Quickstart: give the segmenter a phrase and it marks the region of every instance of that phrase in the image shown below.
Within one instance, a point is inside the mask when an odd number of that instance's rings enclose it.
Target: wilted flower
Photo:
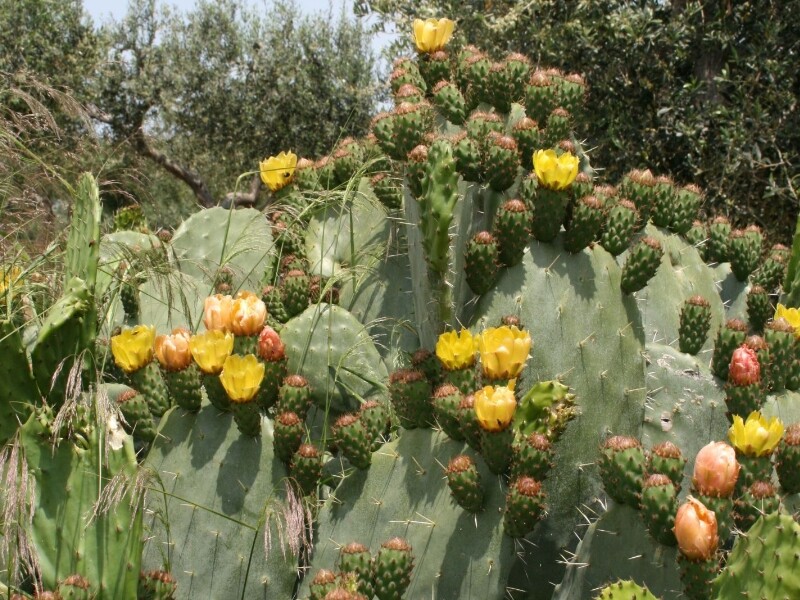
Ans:
[[[226,357],[220,379],[222,384],[229,398],[232,402],[242,403],[251,401],[258,391],[265,372],[265,365],[259,361],[254,355],[249,354],[244,357],[234,354]]]
[[[733,415],[733,423],[728,433],[729,439],[736,449],[746,456],[768,456],[779,443],[784,431],[783,423],[776,417],[768,420],[755,410],[748,417],[745,423],[740,415]]]
[[[203,320],[207,330],[211,330],[230,331],[231,325],[231,316],[233,300],[230,295],[215,294],[206,298],[204,305],[204,315]]]
[[[687,500],[678,510],[675,518],[674,531],[680,551],[687,558],[693,560],[707,560],[713,557],[718,547],[717,521],[714,513],[706,508],[701,502],[690,496]]]
[[[265,303],[257,296],[251,292],[244,291],[239,293],[232,303],[230,314],[230,329],[235,335],[242,336],[253,336],[259,333],[262,328],[267,315],[267,311]]]
[[[491,386],[486,386],[474,393],[474,410],[480,426],[487,431],[496,432],[505,430],[512,421],[517,405],[513,390],[508,387],[502,386],[495,387]]]
[[[519,330],[516,326],[503,326],[484,330],[478,338],[478,347],[481,358],[481,365],[484,376],[490,379],[502,379],[517,378],[523,369],[528,358],[532,343],[529,332]]]
[[[111,338],[111,350],[116,364],[127,373],[135,372],[147,365],[153,358],[154,349],[155,329],[151,326],[139,325],[129,329],[125,329],[119,334]]]
[[[220,373],[227,357],[233,352],[234,336],[229,332],[218,330],[210,330],[203,333],[192,336],[189,343],[191,354],[200,369],[203,373],[216,375]]]
[[[793,329],[796,337],[800,337],[800,310],[797,308],[789,308],[779,303],[774,316],[774,320],[782,319],[786,320]]]
[[[732,383],[737,386],[745,386],[755,384],[760,381],[760,366],[756,352],[747,346],[743,345],[734,350],[730,363],[728,379]]]
[[[189,343],[191,336],[190,332],[184,328],[175,328],[170,335],[160,335],[155,338],[155,355],[161,366],[168,371],[179,371],[188,367],[192,359]]]
[[[454,331],[447,332],[440,335],[437,341],[436,348],[436,355],[445,367],[450,370],[463,369],[472,366],[475,361],[475,341],[470,331],[466,329],[462,329],[459,334]]]
[[[693,484],[696,490],[703,495],[715,497],[728,497],[733,493],[739,473],[740,467],[735,455],[735,451],[733,447],[723,442],[712,442],[703,447],[698,453],[695,460],[693,479]]]
[[[413,23],[414,35],[414,40],[418,51],[424,53],[433,53],[443,49],[452,36],[454,26],[454,22],[450,19],[444,18],[438,19],[430,18],[423,21],[422,19],[415,19]]]
[[[285,346],[280,338],[279,334],[270,326],[265,326],[259,335],[258,346],[258,354],[264,360],[270,362],[276,362],[285,359]]]
[[[271,156],[260,163],[260,174],[262,182],[274,193],[288,185],[292,182],[297,164],[297,155],[291,152],[282,151],[276,156]]]
[[[533,165],[539,184],[546,188],[557,190],[562,190],[570,186],[578,174],[579,159],[568,151],[558,156],[554,150],[550,149],[547,150],[537,150],[533,156]]]

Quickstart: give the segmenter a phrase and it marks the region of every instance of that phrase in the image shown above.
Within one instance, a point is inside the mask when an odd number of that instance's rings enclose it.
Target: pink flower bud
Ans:
[[[683,555],[692,560],[707,560],[713,557],[717,549],[718,542],[717,525],[715,513],[707,509],[702,503],[690,496],[684,504],[678,509],[675,519],[674,531],[680,551]]]
[[[701,494],[714,497],[729,497],[733,492],[739,473],[740,466],[736,458],[735,451],[733,447],[723,442],[712,442],[702,448],[698,453],[695,460],[693,479],[693,486]]]
[[[734,385],[739,386],[746,386],[760,382],[760,367],[756,353],[747,346],[743,345],[734,350],[730,363],[728,380]]]
[[[258,346],[258,353],[261,358],[268,362],[276,362],[284,359],[285,355],[285,347],[277,332],[271,326],[265,326],[259,335]]]

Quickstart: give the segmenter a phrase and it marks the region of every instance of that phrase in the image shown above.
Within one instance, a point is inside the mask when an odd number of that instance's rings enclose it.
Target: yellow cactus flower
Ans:
[[[231,331],[231,316],[233,300],[230,295],[215,294],[206,298],[204,305],[204,315],[203,320],[207,330]]]
[[[232,303],[232,307],[230,313],[230,328],[233,333],[238,336],[253,336],[259,334],[264,325],[267,314],[266,304],[257,296],[250,291],[244,291],[239,293]]]
[[[415,19],[413,23],[414,35],[414,40],[418,51],[422,53],[433,53],[443,49],[452,37],[454,23],[451,19],[444,18],[438,19],[430,18],[423,21],[422,19]]]
[[[192,336],[189,342],[191,354],[201,371],[206,374],[216,375],[222,371],[225,361],[233,351],[234,337],[232,333],[220,330],[210,330],[203,333]]]
[[[563,190],[570,186],[575,179],[578,173],[579,159],[568,151],[558,156],[554,150],[550,149],[548,150],[537,150],[533,156],[533,165],[539,184],[546,188],[557,190]]]
[[[793,328],[796,337],[800,338],[800,310],[797,308],[789,308],[781,304],[778,304],[774,317],[775,320],[782,318],[788,322]]]
[[[192,360],[191,352],[189,347],[189,343],[191,336],[190,332],[184,328],[175,328],[170,335],[160,335],[155,338],[155,355],[161,366],[168,371],[179,371],[183,370],[189,366]]]
[[[496,387],[486,386],[476,392],[474,396],[474,410],[480,426],[485,430],[491,432],[497,432],[505,430],[512,421],[517,405],[514,393],[509,387],[501,386]]]
[[[19,280],[22,272],[20,268],[16,266],[12,266],[10,267],[0,267],[0,297],[4,296],[6,290]]]
[[[226,357],[220,376],[220,380],[231,402],[243,403],[251,401],[258,391],[265,372],[265,365],[252,354],[241,356],[234,354]]]
[[[784,426],[776,416],[768,420],[758,412],[753,411],[744,422],[740,415],[734,415],[732,425],[729,430],[728,435],[730,441],[738,451],[747,456],[766,456],[770,455],[782,438],[784,431]]]
[[[111,350],[116,364],[127,373],[132,373],[146,366],[153,358],[154,350],[155,328],[151,326],[139,325],[129,329],[125,329],[119,334],[111,337]]]
[[[438,339],[436,345],[436,354],[446,369],[450,370],[463,369],[474,365],[475,359],[475,342],[473,337],[469,330],[463,328],[460,333],[452,331],[441,334]]]
[[[264,184],[268,186],[273,193],[278,191],[292,182],[298,159],[296,154],[282,151],[276,156],[272,156],[261,162],[259,166],[261,179]]]
[[[531,337],[528,332],[519,330],[516,326],[502,326],[502,327],[486,329],[478,338],[478,347],[481,358],[481,365],[484,376],[490,379],[502,379],[517,378],[523,369],[528,358],[532,343]]]

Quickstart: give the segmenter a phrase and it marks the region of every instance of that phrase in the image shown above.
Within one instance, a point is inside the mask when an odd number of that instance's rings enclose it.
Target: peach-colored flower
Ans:
[[[161,366],[168,371],[179,371],[188,367],[192,360],[189,344],[191,334],[186,328],[175,328],[170,335],[160,335],[155,338],[155,354]]]
[[[233,300],[230,295],[215,294],[206,298],[204,306],[204,316],[203,320],[207,330],[231,331],[231,316]]]
[[[261,330],[267,317],[267,311],[265,303],[257,296],[251,292],[247,291],[240,292],[232,303],[230,314],[230,329],[236,336],[252,336],[257,335]]]
[[[717,523],[715,513],[707,509],[701,502],[690,496],[684,504],[678,509],[675,519],[674,531],[680,551],[683,555],[692,560],[707,560],[713,557],[717,549],[718,544]]]

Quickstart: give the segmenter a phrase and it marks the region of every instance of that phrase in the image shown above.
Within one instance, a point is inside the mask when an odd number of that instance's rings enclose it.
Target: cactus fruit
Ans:
[[[630,294],[642,289],[655,274],[660,264],[663,253],[660,242],[652,237],[644,237],[632,248],[624,264],[620,286],[623,293]]]
[[[357,414],[345,414],[338,418],[333,426],[333,438],[338,447],[351,464],[359,469],[368,469],[371,463],[371,450],[372,442],[365,426]]]
[[[651,196],[652,200],[650,218],[654,225],[664,228],[668,227],[672,221],[672,217],[677,209],[677,193],[673,181],[667,176],[659,176],[654,179],[654,183]]]
[[[612,436],[604,444],[598,464],[606,493],[617,502],[629,505],[633,507],[638,507],[642,487],[645,464],[645,456],[640,441],[634,438],[623,436]]]
[[[708,260],[707,254],[708,254],[707,244],[708,236],[708,230],[706,224],[696,219],[684,235],[686,241],[697,249],[704,261]]]
[[[430,401],[431,393],[431,385],[420,370],[403,369],[393,372],[390,377],[389,391],[392,404],[402,426],[407,429],[419,427],[426,427],[431,424],[433,415],[433,408]]]
[[[636,227],[637,230],[642,230],[649,220],[654,199],[655,189],[655,178],[649,169],[641,170],[635,169],[627,173],[623,179],[620,192],[622,196],[633,202],[638,212],[639,216]]]
[[[423,90],[427,89],[426,84],[420,73],[418,65],[412,61],[407,61],[400,67],[395,68],[390,75],[390,85],[394,94],[404,85],[409,84]]]
[[[138,598],[141,600],[170,600],[174,599],[177,589],[177,583],[170,573],[163,571],[151,571],[149,572],[142,572],[140,576]]]
[[[719,558],[715,557],[707,559],[692,560],[679,553],[678,558],[678,563],[681,570],[681,576],[684,586],[684,595],[690,600],[707,600],[712,597],[712,583],[719,570]]]
[[[394,109],[393,139],[395,147],[395,158],[404,159],[411,150],[423,142],[424,133],[429,129],[431,106],[424,101],[416,104],[404,103]]]
[[[495,91],[490,80],[490,73],[492,65],[488,58],[482,52],[475,52],[464,61],[464,71],[468,84],[467,91],[469,102],[471,106],[476,106],[481,103],[493,104]]]
[[[736,230],[730,233],[730,237],[729,258],[732,271],[738,280],[743,282],[747,281],[750,274],[754,272],[757,266],[761,255],[762,245],[762,236],[758,228],[753,229],[749,228],[746,230]]]
[[[730,222],[724,216],[718,216],[713,219],[708,228],[708,240],[706,245],[707,255],[707,260],[713,263],[720,263],[730,261],[731,243],[731,235],[732,231]]]
[[[703,296],[695,295],[685,301],[680,317],[679,336],[679,347],[681,352],[696,355],[704,345],[707,338],[711,322],[711,310],[709,302]]]
[[[305,433],[305,429],[303,421],[293,412],[281,412],[276,417],[274,423],[274,453],[283,463],[290,464],[293,456],[301,446]]]
[[[467,443],[473,450],[480,451],[481,441],[481,428],[474,409],[474,394],[469,394],[464,396],[458,408],[458,417],[462,432]]]
[[[647,473],[654,474],[662,474],[668,476],[676,490],[680,491],[682,483],[684,468],[687,461],[682,455],[680,450],[674,443],[667,441],[656,445],[651,448],[647,458]]]
[[[294,374],[286,377],[278,392],[278,397],[277,410],[280,412],[290,412],[294,413],[301,419],[305,419],[312,405],[312,400],[311,389],[307,379],[300,375]]]
[[[597,238],[604,220],[604,213],[602,203],[595,196],[587,196],[579,199],[573,210],[569,228],[564,238],[564,247],[568,252],[576,253],[585,248]]]
[[[516,141],[520,156],[522,165],[526,166],[532,164],[533,152],[541,147],[541,134],[538,128],[538,124],[532,119],[528,117],[524,117],[515,123],[512,129],[512,135]]]
[[[379,600],[401,600],[410,582],[414,561],[411,547],[404,539],[397,537],[384,542],[373,560],[372,568],[375,594]]]
[[[784,388],[794,363],[795,355],[795,343],[794,328],[784,319],[780,318],[766,324],[764,331],[764,337],[769,347],[771,360],[768,376],[773,391],[780,391]]]
[[[292,457],[290,467],[290,473],[297,483],[304,495],[314,494],[320,481],[322,474],[322,457],[317,447],[311,444],[301,444]]]
[[[785,276],[788,250],[786,247],[780,244],[775,244],[771,250],[768,256],[756,272],[752,275],[751,280],[755,285],[759,285],[771,293],[783,285],[783,281]]]
[[[422,194],[422,182],[425,172],[428,160],[428,146],[421,144],[413,148],[408,154],[406,168],[406,180],[408,184],[408,188],[415,198],[419,198]]]
[[[547,476],[551,468],[554,453],[549,439],[541,433],[534,432],[517,440],[513,447],[514,453],[512,463],[512,478],[518,478],[524,476],[532,477],[538,481],[543,481]]]
[[[763,332],[765,324],[774,313],[774,309],[772,308],[769,296],[764,288],[758,285],[753,285],[747,295],[747,311],[748,319],[751,329],[757,333]]]
[[[143,395],[151,412],[154,417],[161,417],[169,408],[171,404],[168,390],[161,374],[157,361],[152,361],[137,371],[127,374],[133,388],[139,390]]]
[[[135,390],[128,390],[120,394],[117,400],[117,404],[124,418],[128,425],[128,430],[134,438],[148,444],[152,442],[155,438],[156,432],[156,427],[151,413],[147,405],[145,398]]]
[[[178,406],[190,412],[197,412],[200,408],[202,400],[201,385],[201,374],[196,364],[193,363],[184,369],[176,371],[170,371],[162,369],[162,374],[170,395]]]
[[[434,104],[445,117],[450,122],[457,125],[462,125],[466,117],[466,102],[461,92],[456,85],[449,81],[445,80],[440,80],[433,88],[432,92]]]
[[[260,407],[266,411],[278,401],[280,388],[286,377],[288,360],[285,354],[285,347],[277,332],[271,326],[265,326],[259,335],[257,353],[264,365],[264,375],[256,399]]]
[[[638,212],[635,205],[627,199],[622,199],[610,208],[603,230],[600,243],[606,250],[614,256],[617,256],[626,250],[629,246],[634,233],[638,216]]]
[[[491,189],[498,192],[504,192],[514,183],[519,166],[519,159],[516,141],[511,137],[495,132],[490,132],[487,139],[484,161],[484,168],[488,184]]]
[[[538,122],[544,122],[555,106],[557,91],[549,75],[542,71],[536,70],[530,76],[525,96],[525,111],[528,116]]]
[[[467,181],[477,181],[481,180],[483,171],[481,159],[481,149],[477,142],[463,131],[452,137],[453,155],[456,162],[456,168],[459,174]]]
[[[595,600],[659,600],[649,590],[646,586],[643,587],[630,580],[626,580],[610,584],[602,588]]]
[[[446,470],[447,481],[452,495],[457,504],[467,511],[473,513],[479,512],[483,506],[483,491],[481,486],[480,475],[472,459],[468,456],[462,454],[451,459]]]
[[[389,210],[396,210],[402,208],[402,191],[397,180],[393,179],[388,173],[378,173],[372,177],[370,183],[374,192],[379,201]]]
[[[570,134],[572,118],[569,112],[565,109],[561,107],[557,107],[546,117],[545,138],[549,145],[553,145],[564,139],[568,139]]]
[[[296,316],[302,312],[307,308],[309,301],[309,278],[302,270],[294,269],[286,274],[281,285],[281,297],[286,314],[290,317]]]
[[[735,349],[745,342],[748,329],[747,325],[742,321],[738,319],[730,319],[720,329],[716,338],[713,357],[711,367],[713,374],[724,381],[727,381],[731,358]]]
[[[326,569],[320,569],[315,575],[310,586],[310,600],[324,600],[325,596],[336,588],[336,574],[333,572]]]
[[[444,383],[435,390],[432,400],[434,412],[437,422],[444,432],[452,439],[458,441],[462,441],[464,437],[461,431],[458,419],[458,408],[463,398],[461,391],[455,386],[449,383]]]
[[[675,233],[685,235],[691,228],[703,200],[702,190],[693,184],[689,184],[684,186],[677,191],[677,197],[675,205],[675,209],[668,224],[668,228]]]
[[[231,408],[231,403],[221,382],[218,374],[203,373],[200,377],[210,403],[221,412],[230,412]]]
[[[261,433],[261,420],[262,420],[260,408],[258,403],[254,398],[248,401],[231,401],[231,410],[236,424],[240,432],[244,435],[252,437],[258,437]]]
[[[467,244],[465,260],[465,267],[467,283],[475,294],[482,295],[492,289],[497,278],[499,259],[499,250],[498,245],[493,235],[485,230],[476,234]]]
[[[90,582],[79,574],[73,574],[61,581],[58,586],[57,597],[63,600],[89,600],[94,596],[90,589],[91,585]],[[168,596],[163,598],[170,598]],[[162,596],[157,597],[161,598]]]
[[[389,423],[389,416],[387,408],[384,403],[376,400],[368,400],[362,404],[359,410],[360,418],[364,425],[371,444],[372,451],[377,450],[383,443]]]
[[[523,537],[532,531],[544,512],[544,492],[540,483],[531,477],[521,477],[510,482],[506,500],[506,507],[503,524],[505,533],[511,537],[516,538]]]
[[[651,536],[659,543],[672,546],[676,544],[675,535],[673,530],[674,524],[674,516],[677,509],[677,491],[669,476],[661,474],[652,474],[645,479],[642,486],[641,503],[640,508],[645,523]]]
[[[268,315],[267,322],[274,327],[284,323],[289,320],[289,316],[285,309],[281,295],[281,289],[275,286],[269,285],[263,287],[261,297],[267,308]]]
[[[770,514],[778,510],[780,506],[780,500],[772,483],[764,480],[759,480],[753,482],[743,491],[735,501],[734,505],[736,526],[742,531],[747,531],[760,515]]]
[[[560,231],[561,226],[565,219],[568,196],[560,191],[547,189],[538,185],[536,176],[533,172],[529,177],[525,178],[520,186],[520,194],[523,200],[531,209],[533,214],[531,226],[531,230],[534,238],[542,242],[552,242]]]
[[[432,386],[436,386],[441,382],[442,374],[442,367],[441,363],[433,352],[424,348],[420,348],[414,352],[411,358],[411,364],[413,369],[422,371]]]
[[[506,266],[514,266],[522,260],[523,253],[528,244],[530,232],[529,227],[531,219],[531,214],[524,203],[516,198],[504,203],[500,208],[495,218],[494,229],[494,235],[499,248],[499,259]]]
[[[738,415],[743,416],[759,410],[764,400],[765,394],[761,379],[761,369],[756,352],[746,345],[742,345],[733,352],[728,375],[728,383],[725,387],[726,397],[726,403],[729,415]]]
[[[776,453],[776,469],[782,490],[788,494],[795,494],[800,493],[800,423],[794,423],[787,426]]]
[[[355,575],[358,587],[357,591],[362,594],[367,598],[372,598],[374,594],[372,579],[372,571],[371,558],[369,550],[366,546],[357,542],[353,542],[342,546],[340,553],[339,568],[341,573],[351,573]]]

